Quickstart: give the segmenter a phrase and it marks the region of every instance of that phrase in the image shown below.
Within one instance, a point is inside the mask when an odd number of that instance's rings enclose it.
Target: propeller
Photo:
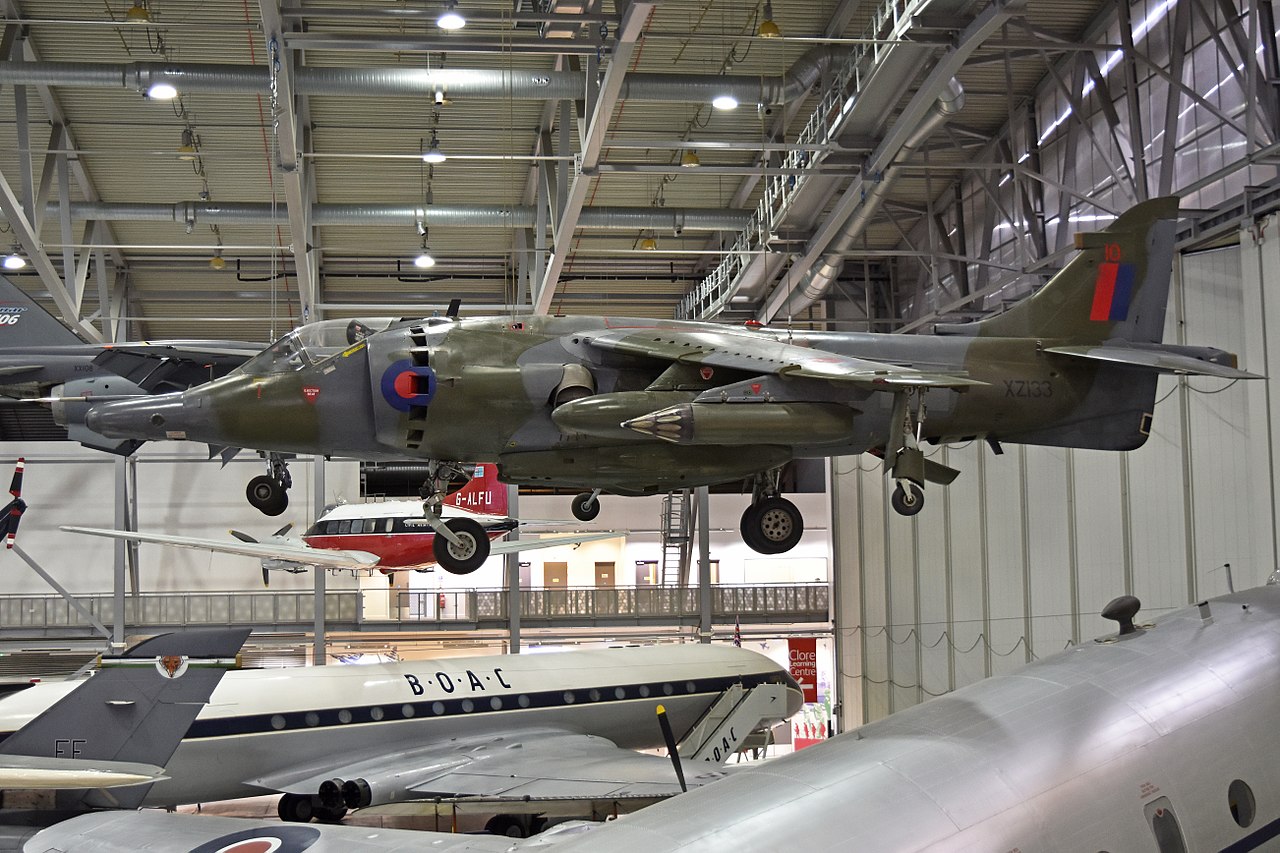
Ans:
[[[240,541],[250,544],[258,544],[258,540],[254,537],[240,531],[232,529],[228,531],[232,536]],[[269,571],[264,563],[261,569],[264,588],[269,588]],[[287,525],[281,531],[287,531],[291,525]]]
[[[10,489],[12,499],[0,512],[0,534],[4,534],[6,549],[14,548],[16,534],[21,517],[27,508],[27,503],[21,499],[22,484],[25,465],[25,459],[20,457],[17,461]]]
[[[682,792],[688,792],[680,758],[675,740],[667,715],[665,707],[659,703],[656,710],[662,734]]]

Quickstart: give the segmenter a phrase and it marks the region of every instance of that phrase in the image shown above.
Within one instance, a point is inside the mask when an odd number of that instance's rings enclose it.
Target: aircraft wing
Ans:
[[[95,364],[117,375],[130,380],[150,393],[185,389],[225,375],[261,350],[262,345],[235,341],[193,341],[136,342],[112,345],[103,349],[93,360]]]
[[[334,779],[371,779],[395,777],[396,784],[423,799],[482,798],[489,800],[552,800],[661,798],[681,793],[673,767],[668,758],[621,748],[607,739],[562,730],[540,729],[464,738],[408,749],[395,744],[378,754],[331,758],[326,761],[246,781],[250,785],[272,791],[314,795],[322,783]],[[722,766],[701,762],[685,764],[686,780],[691,788],[728,775]]]
[[[378,556],[364,551],[316,549],[277,540],[262,542],[245,542],[238,540],[220,540],[72,526],[61,526],[64,531],[104,537],[249,556],[264,559],[275,559],[292,561],[306,565],[345,569],[367,569],[376,568],[380,560]]]
[[[491,544],[490,555],[499,555],[587,542],[608,539],[617,538],[620,534],[611,531],[602,533],[578,534],[514,540],[504,539]]]
[[[1149,348],[1111,345],[1095,346],[1063,346],[1046,348],[1046,352],[1090,360],[1150,369],[1158,372],[1182,375],[1198,375],[1229,379],[1252,379],[1264,377],[1236,368],[1233,363],[1221,363],[1187,354],[1154,347]],[[1215,350],[1213,355],[1222,356],[1228,355]],[[1234,363],[1234,356],[1229,357]]]
[[[163,768],[147,764],[108,760],[92,761],[83,759],[57,758],[21,755],[0,756],[0,789],[92,789],[147,784],[166,779]]]
[[[956,388],[988,384],[962,375],[939,373],[789,344],[761,335],[713,331],[689,331],[672,329],[632,330],[611,331],[582,336],[583,343],[601,350],[713,368],[722,368],[762,374],[853,383],[874,390],[886,390],[886,386],[938,387]]]
[[[21,848],[26,853],[49,853],[53,851],[93,851],[97,853],[136,853],[141,850],[250,851],[305,851],[315,853],[509,853],[517,840],[500,836],[418,830],[389,830],[358,826],[303,824],[189,814],[172,814],[154,810],[134,811],[97,811],[62,821],[40,831]]]

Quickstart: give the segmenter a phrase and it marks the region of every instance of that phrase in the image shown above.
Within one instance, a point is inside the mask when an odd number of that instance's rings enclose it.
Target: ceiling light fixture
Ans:
[[[21,255],[17,246],[14,246],[10,254],[6,255],[3,259],[3,266],[5,270],[14,271],[23,269],[27,264],[26,259]]]
[[[701,165],[699,156],[695,150],[691,149],[687,149],[682,152],[680,162],[681,167],[688,168],[695,168]]]
[[[712,103],[713,107],[719,110],[731,110],[736,108],[739,104],[738,100],[733,95],[727,94],[721,94],[712,99]]]
[[[125,14],[125,22],[131,24],[148,24],[152,22],[151,12],[143,4],[140,0],[135,0],[132,6]]]
[[[222,256],[222,250],[219,246],[214,252],[208,263],[209,267],[215,271],[223,271],[226,267],[226,261]]]
[[[429,251],[426,242],[425,235],[422,240],[421,251],[413,260],[414,266],[421,269],[432,267],[437,263]]]
[[[651,236],[646,236],[639,241],[639,249],[646,251],[656,251],[658,247],[657,239]]]
[[[438,139],[434,131],[430,144],[426,151],[422,155],[423,162],[434,165],[445,162],[447,158],[439,146]]]
[[[176,87],[168,82],[162,81],[158,81],[151,84],[146,91],[146,95],[149,99],[158,100],[173,100],[178,94]]]
[[[466,20],[458,10],[456,0],[448,0],[445,6],[445,10],[437,19],[437,24],[440,28],[451,31],[463,28],[466,24]]]
[[[773,9],[771,0],[766,0],[763,11],[763,19],[759,25],[757,35],[762,38],[778,38],[782,35],[778,26],[773,19]]]
[[[177,149],[179,159],[188,162],[197,160],[199,155],[194,132],[190,127],[182,129],[180,145]]]

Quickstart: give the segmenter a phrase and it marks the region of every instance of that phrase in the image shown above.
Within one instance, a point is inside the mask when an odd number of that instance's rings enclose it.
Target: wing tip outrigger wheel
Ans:
[[[578,521],[588,522],[595,520],[599,515],[601,506],[598,498],[601,493],[601,489],[595,489],[589,492],[583,492],[574,497],[571,503],[571,512]]]

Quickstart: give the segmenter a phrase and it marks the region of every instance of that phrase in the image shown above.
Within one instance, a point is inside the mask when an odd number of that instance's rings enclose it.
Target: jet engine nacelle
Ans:
[[[409,790],[401,783],[396,780],[396,773],[368,778],[363,777],[344,781],[338,780],[331,780],[321,785],[320,797],[332,796],[333,786],[339,782],[338,788],[342,803],[349,809],[357,809],[397,802],[418,797],[416,793],[411,796]]]
[[[586,366],[575,363],[571,363],[562,365],[562,377],[552,396],[552,407],[556,408],[567,403],[589,397],[596,393],[596,383],[594,377]]]
[[[95,404],[95,398],[100,398],[104,401],[123,397],[150,396],[144,389],[130,381],[117,376],[105,376],[70,381],[52,388],[50,392],[53,419],[58,425],[66,428],[69,438],[91,448],[125,456],[131,455],[144,442],[132,439],[124,440],[108,438],[90,429],[85,423],[85,416]]]

